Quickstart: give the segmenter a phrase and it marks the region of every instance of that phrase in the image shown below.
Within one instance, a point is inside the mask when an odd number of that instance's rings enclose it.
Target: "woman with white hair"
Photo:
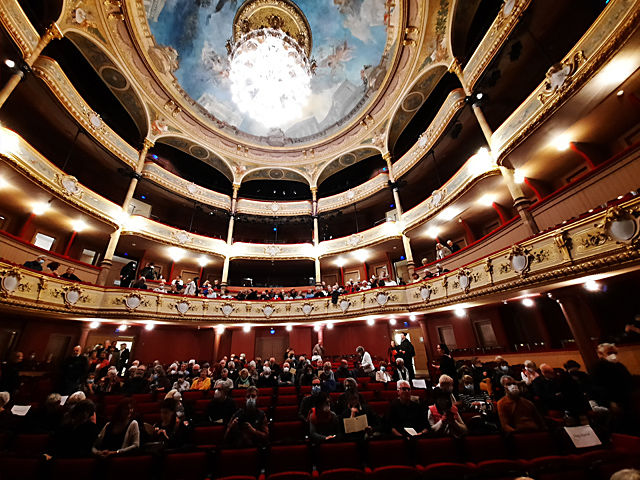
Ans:
[[[531,383],[540,375],[536,370],[536,364],[530,360],[526,360],[524,363],[524,368],[521,373],[521,377],[523,382],[527,385],[531,385]]]

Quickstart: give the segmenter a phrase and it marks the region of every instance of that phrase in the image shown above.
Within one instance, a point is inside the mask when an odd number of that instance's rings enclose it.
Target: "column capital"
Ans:
[[[392,157],[390,152],[386,151],[388,152],[383,153],[382,155],[383,161],[384,159],[387,164],[390,164],[391,160]]]
[[[234,183],[232,184],[233,192],[233,197],[236,198],[239,190],[241,186],[241,184]]]
[[[464,90],[466,95],[471,95],[464,75],[464,71],[460,62],[457,57],[453,59],[448,71],[455,74],[458,78]]]
[[[155,145],[155,143],[149,139],[147,138],[145,138],[143,143],[143,147],[142,151],[147,151]]]
[[[49,26],[45,32],[44,38],[45,37],[51,37],[49,40],[55,39],[58,40],[62,39],[64,36],[63,32],[61,30],[57,24],[58,23],[53,23],[53,24]]]

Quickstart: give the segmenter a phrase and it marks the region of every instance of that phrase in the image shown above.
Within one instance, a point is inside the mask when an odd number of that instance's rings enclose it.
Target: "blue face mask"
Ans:
[[[381,366],[380,369],[381,372],[385,372],[386,368],[387,367]]]
[[[312,395],[316,395],[321,392],[321,387],[318,385],[313,385],[312,388]]]

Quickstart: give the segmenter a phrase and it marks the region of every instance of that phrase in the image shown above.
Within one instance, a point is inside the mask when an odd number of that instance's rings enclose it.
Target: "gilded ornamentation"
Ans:
[[[4,298],[11,295],[15,290],[19,288],[21,278],[20,269],[17,267],[13,267],[11,268],[0,271],[0,276],[3,278],[0,282],[0,296]]]
[[[354,247],[361,243],[363,239],[363,236],[358,234],[352,234],[352,235],[348,237],[345,241],[346,246],[349,247]]]
[[[300,311],[306,316],[310,315],[313,310],[314,310],[314,306],[309,302],[305,302],[299,309],[298,307],[298,311]]]
[[[421,287],[419,292],[416,292],[416,296],[420,298],[426,303],[428,303],[430,299],[432,294],[434,293],[433,290],[432,286],[430,284],[426,283]]]
[[[554,242],[556,246],[562,255],[564,261],[572,261],[571,253],[572,245],[572,241],[570,237],[568,237],[565,231],[561,231],[561,232],[554,236]]]
[[[619,244],[628,245],[633,247],[640,245],[640,210],[626,209],[616,206],[608,208],[602,223],[598,227],[603,229],[607,236]]]
[[[48,287],[48,281],[46,278],[42,277],[39,278],[38,287],[38,295],[40,295],[42,291],[46,290]]]
[[[492,260],[489,256],[485,261],[484,267],[484,271],[487,273],[489,280],[490,284],[493,284],[493,267]]]
[[[346,313],[352,303],[347,299],[345,298],[341,298],[338,303],[338,307],[342,310],[342,313]]]
[[[56,173],[54,176],[55,181],[61,189],[63,194],[67,196],[73,196],[82,199],[84,193],[83,189],[79,186],[78,181],[74,176],[68,175],[64,175]]]
[[[468,293],[473,279],[471,275],[471,271],[467,268],[461,268],[458,272],[457,279],[458,277],[458,284],[459,288],[463,290],[465,294]]]
[[[189,310],[192,306],[190,301],[186,300],[181,300],[172,305],[176,310],[180,316],[184,316]]]
[[[604,245],[609,239],[607,234],[603,233],[598,233],[594,235],[590,233],[586,233],[584,237],[582,237],[581,245],[583,249],[588,249],[590,248]]]
[[[143,296],[136,292],[131,292],[127,294],[122,298],[118,298],[117,300],[122,302],[129,312],[133,312],[135,310],[141,305],[143,304]]]
[[[81,300],[85,304],[89,297],[82,295],[83,291],[76,285],[70,285],[68,286],[63,286],[62,289],[63,293],[63,297],[65,304],[68,308],[72,308],[74,306]]]
[[[193,237],[187,232],[183,230],[177,232],[173,231],[171,233],[171,238],[178,242],[181,245],[185,245],[191,243],[193,243]]]
[[[282,248],[279,246],[273,244],[268,246],[264,247],[264,253],[273,257],[282,253]]]
[[[267,303],[262,307],[262,311],[266,318],[270,318],[273,314],[278,312],[278,310],[273,304],[269,303]]]
[[[245,310],[247,314],[251,313],[252,309],[252,305],[250,303],[246,303],[245,306]]]
[[[553,95],[566,89],[570,86],[573,80],[573,76],[577,69],[587,60],[582,51],[577,51],[570,60],[557,63],[550,67],[546,74],[546,79],[543,86],[543,90],[538,94],[538,98],[543,104]]]
[[[515,245],[511,247],[511,248],[507,257],[509,260],[512,268],[515,272],[524,277],[530,269],[533,257],[531,254],[531,249],[524,248],[520,245]]]
[[[224,302],[219,308],[220,312],[226,317],[228,317],[233,313],[234,309],[234,308],[233,304],[229,302]]]

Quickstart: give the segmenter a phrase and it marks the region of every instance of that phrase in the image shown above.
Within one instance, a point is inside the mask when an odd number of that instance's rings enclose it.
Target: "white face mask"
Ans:
[[[222,398],[223,394],[224,393],[220,390],[216,390],[214,393],[214,398],[218,399]]]
[[[606,360],[612,363],[617,363],[618,361],[618,357],[616,353],[612,353],[606,357]]]
[[[330,406],[328,405],[323,405],[322,410],[325,412],[329,412],[330,410]]]
[[[516,384],[512,384],[507,387],[507,391],[512,394],[516,394],[519,392],[519,388]]]
[[[286,366],[283,370],[284,373],[288,373],[290,369],[287,367]]]
[[[255,409],[257,404],[257,399],[253,398],[248,398],[246,401],[246,408],[249,409]]]

